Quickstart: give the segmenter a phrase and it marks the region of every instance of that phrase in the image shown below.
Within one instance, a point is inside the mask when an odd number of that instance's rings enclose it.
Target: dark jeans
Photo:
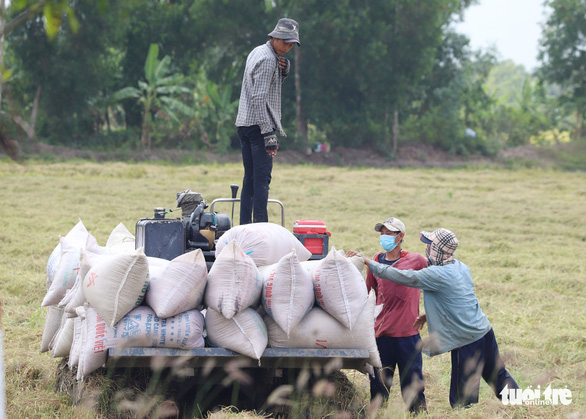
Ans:
[[[241,145],[244,173],[241,195],[240,216],[240,224],[247,224],[253,222],[268,222],[268,217],[267,206],[273,161],[266,151],[263,136],[258,125],[247,127],[238,127],[237,130]]]
[[[382,336],[376,339],[377,346],[380,354],[383,367],[382,372],[382,378],[377,369],[375,372],[375,377],[370,377],[370,382],[371,400],[380,394],[385,401],[389,396],[389,390],[392,384],[395,368],[397,365],[399,368],[399,373],[402,396],[411,412],[417,412],[422,410],[426,410],[426,401],[424,393],[424,385],[422,371],[422,358],[420,345],[421,339],[419,334],[408,337],[392,337]]]
[[[465,406],[478,402],[479,394],[480,376],[488,383],[494,391],[497,397],[501,399],[500,393],[507,384],[509,389],[519,389],[518,385],[505,368],[504,363],[499,353],[498,346],[492,328],[484,337],[470,344],[451,351],[452,367],[449,401],[453,408]]]

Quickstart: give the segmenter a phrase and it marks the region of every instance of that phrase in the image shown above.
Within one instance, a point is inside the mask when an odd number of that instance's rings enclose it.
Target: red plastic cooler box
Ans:
[[[328,252],[329,237],[331,233],[327,231],[324,221],[318,220],[298,220],[294,222],[293,233],[310,252],[314,255],[326,255]]]

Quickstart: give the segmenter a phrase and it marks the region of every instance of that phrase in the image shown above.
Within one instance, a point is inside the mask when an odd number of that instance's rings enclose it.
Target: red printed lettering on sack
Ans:
[[[321,348],[323,349],[327,349],[327,340],[316,340],[316,345]]]
[[[100,341],[96,341],[96,342],[93,349],[94,353],[97,353],[104,352],[105,347],[104,346],[104,341],[102,340],[98,340]]]
[[[96,330],[96,336],[95,334],[96,339],[95,344],[93,349],[94,353],[99,353],[104,352],[105,348],[104,343],[104,339],[103,339],[106,335],[106,327],[105,323],[98,323],[97,322],[95,332]]]
[[[105,337],[106,333],[106,328],[105,323],[100,323],[96,325],[96,338],[101,338]]]
[[[323,309],[325,307],[325,303],[323,300],[323,295],[322,293],[320,284],[316,281],[315,286],[315,292],[316,298],[319,302]]]
[[[267,283],[267,286],[265,288],[265,298],[271,298],[272,296],[272,285],[268,285]]]
[[[275,273],[277,272],[273,271],[269,276],[265,289],[265,298],[269,298],[272,297],[272,291]]]
[[[97,277],[97,273],[95,272],[91,272],[89,276],[89,278],[88,283],[86,287],[89,287],[95,285],[95,280]]]

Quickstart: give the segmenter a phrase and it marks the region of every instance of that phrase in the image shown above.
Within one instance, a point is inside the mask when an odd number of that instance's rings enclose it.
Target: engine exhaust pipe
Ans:
[[[231,184],[230,186],[232,194],[232,199],[234,199],[236,198],[239,187],[239,185],[235,184]],[[234,225],[234,207],[235,201],[232,201],[232,207],[231,222],[232,228]]]

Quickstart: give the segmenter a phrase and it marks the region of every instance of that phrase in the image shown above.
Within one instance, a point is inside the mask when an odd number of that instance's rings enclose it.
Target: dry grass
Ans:
[[[522,388],[539,385],[571,389],[574,401],[568,406],[503,406],[483,382],[480,403],[467,411],[451,411],[448,401],[450,354],[423,359],[429,417],[578,417],[586,411],[586,337],[586,282],[585,243],[586,174],[536,170],[420,170],[336,168],[275,165],[270,196],[285,203],[286,225],[290,230],[296,219],[322,219],[332,233],[330,244],[343,249],[357,249],[373,255],[379,245],[373,224],[392,215],[401,218],[407,226],[406,250],[423,252],[417,232],[442,227],[455,231],[461,244],[456,256],[470,266],[482,308],[491,321],[508,368]],[[80,218],[102,246],[119,221],[132,231],[138,219],[151,216],[153,206],[175,206],[175,193],[187,188],[200,192],[210,202],[217,197],[230,197],[229,183],[241,183],[242,167],[236,164],[177,167],[143,164],[73,162],[52,164],[31,162],[21,165],[0,160],[0,182],[2,186],[0,276],[5,347],[8,417],[89,417],[93,414],[80,407],[71,407],[67,395],[55,392],[57,360],[39,352],[45,311],[39,307],[45,292],[45,268],[48,257],[61,235],[65,235]],[[373,417],[404,417],[398,386],[392,386],[390,402]],[[349,372],[363,410],[368,408],[368,380],[359,373]],[[227,409],[210,417],[259,417],[249,412],[230,413]],[[225,203],[215,210],[230,213],[232,208]],[[277,207],[271,208],[271,221],[278,221]],[[330,409],[323,413],[333,418],[337,413]]]

